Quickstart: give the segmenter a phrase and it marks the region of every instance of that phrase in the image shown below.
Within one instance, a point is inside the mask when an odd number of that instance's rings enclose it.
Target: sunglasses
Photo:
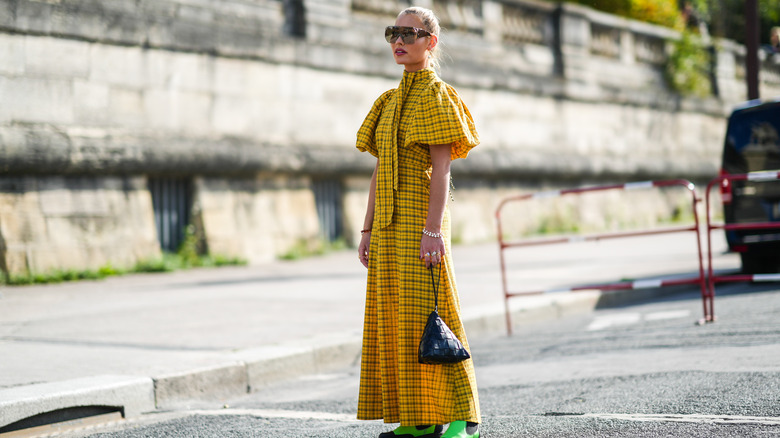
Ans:
[[[417,38],[433,35],[431,33],[423,29],[413,27],[399,26],[388,26],[385,30],[385,37],[388,43],[394,43],[400,36],[404,44],[414,44]]]

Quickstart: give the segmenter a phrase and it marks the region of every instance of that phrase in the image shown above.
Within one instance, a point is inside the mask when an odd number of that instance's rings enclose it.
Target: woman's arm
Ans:
[[[429,202],[425,228],[429,232],[433,234],[440,234],[449,191],[451,158],[451,145],[429,145],[432,167]],[[420,258],[425,261],[428,267],[436,265],[440,262],[445,251],[444,240],[440,237],[432,237],[422,233],[420,252]],[[425,254],[431,254],[427,259]]]
[[[365,217],[363,225],[363,230],[370,230],[361,233],[361,240],[358,247],[359,255],[359,259],[363,265],[367,268],[370,248],[371,230],[373,222],[375,203],[376,183],[376,179],[378,164],[378,159],[372,176],[370,185],[368,203]]]

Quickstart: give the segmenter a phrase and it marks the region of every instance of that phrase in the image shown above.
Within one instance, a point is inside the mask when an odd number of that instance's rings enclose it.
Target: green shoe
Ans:
[[[450,424],[447,430],[441,438],[479,438],[478,423],[472,423],[464,421],[455,421]]]
[[[378,438],[440,438],[443,430],[443,425],[432,425],[430,426],[401,426],[392,431],[381,433]]]

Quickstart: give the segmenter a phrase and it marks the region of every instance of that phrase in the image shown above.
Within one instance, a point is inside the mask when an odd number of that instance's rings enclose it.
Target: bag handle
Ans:
[[[436,285],[437,281],[434,281],[433,270],[433,266],[431,266],[428,268],[430,272],[431,280],[434,292],[435,306],[435,310],[438,314],[438,293]],[[441,274],[441,266],[439,266],[439,274],[438,276],[440,280]]]

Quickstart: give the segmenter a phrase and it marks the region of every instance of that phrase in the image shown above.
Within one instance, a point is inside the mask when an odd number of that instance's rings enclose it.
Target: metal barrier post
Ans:
[[[515,247],[601,240],[681,232],[694,232],[696,236],[699,268],[699,275],[693,278],[626,282],[620,282],[608,284],[580,286],[571,287],[565,291],[573,291],[589,289],[612,290],[652,288],[688,284],[699,284],[701,290],[705,321],[712,317],[710,312],[712,305],[708,305],[709,294],[705,282],[705,276],[701,238],[699,231],[699,218],[697,210],[697,204],[700,200],[696,195],[694,184],[689,181],[680,179],[672,180],[639,182],[534,193],[504,198],[499,204],[495,212],[498,236],[500,263],[505,304],[507,331],[508,335],[512,335],[511,311],[509,305],[509,299],[516,296],[543,294],[545,291],[510,292],[507,283],[506,263],[504,253],[506,249]],[[664,187],[682,186],[691,193],[692,200],[691,204],[695,222],[693,226],[671,227],[660,229],[598,234],[574,238],[568,237],[557,237],[541,240],[505,242],[501,217],[501,211],[508,203],[536,199],[540,199],[579,194],[590,192],[613,190],[631,190]]]
[[[715,283],[722,282],[741,282],[745,281],[762,282],[780,281],[780,274],[744,274],[715,276],[712,259],[712,241],[711,237],[712,231],[716,229],[731,230],[747,230],[780,229],[780,222],[762,222],[731,224],[712,224],[710,196],[712,188],[716,185],[720,186],[725,181],[759,181],[763,182],[780,180],[780,171],[762,171],[744,174],[722,175],[710,181],[707,187],[705,196],[706,204],[706,219],[708,251],[708,269],[707,274],[708,294],[710,298],[710,307],[709,312],[712,318],[708,322],[714,321],[714,309]]]

